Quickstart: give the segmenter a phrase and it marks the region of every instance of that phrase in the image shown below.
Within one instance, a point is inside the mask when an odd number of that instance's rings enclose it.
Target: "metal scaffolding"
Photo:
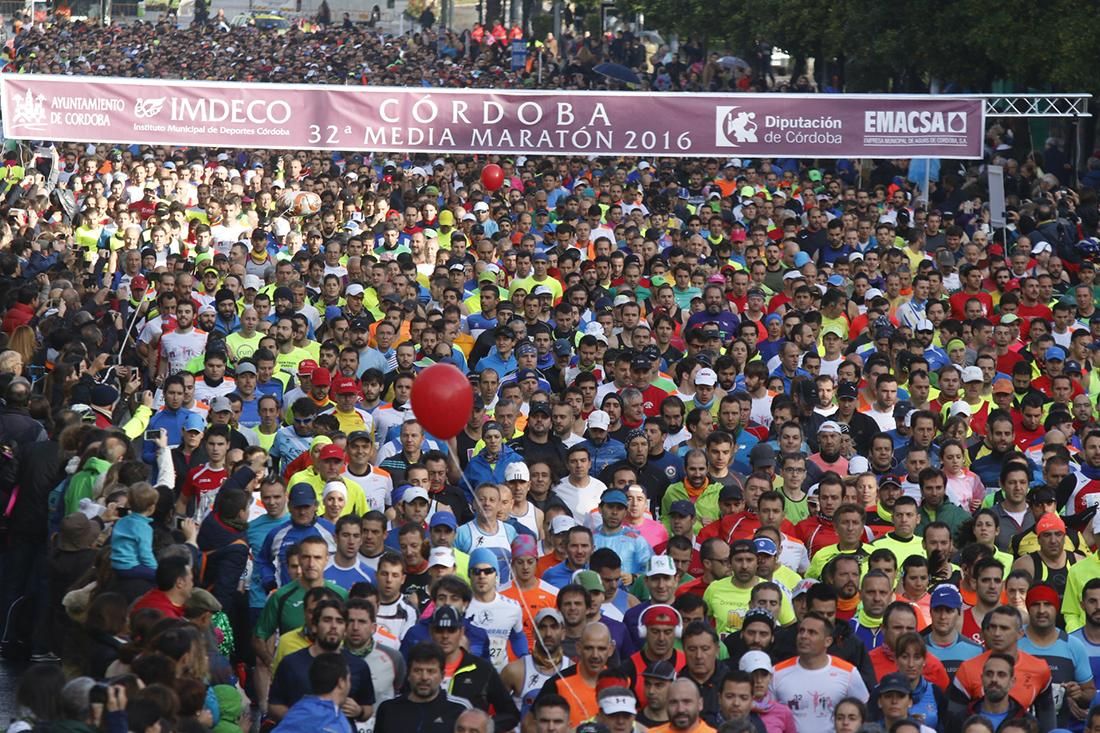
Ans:
[[[1041,118],[1061,118],[1092,117],[1089,107],[1092,96],[1084,93],[1066,94],[1022,93],[1018,94],[1001,94],[973,95],[984,99],[986,117]]]

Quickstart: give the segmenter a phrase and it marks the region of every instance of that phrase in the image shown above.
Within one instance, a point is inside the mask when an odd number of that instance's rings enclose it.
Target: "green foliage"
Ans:
[[[623,10],[644,13],[649,28],[704,38],[709,48],[743,55],[759,37],[797,57],[812,57],[844,70],[848,91],[913,91],[926,87],[932,78],[978,91],[989,90],[995,79],[1011,79],[1017,88],[1056,89],[1066,91],[1100,92],[1100,79],[1094,71],[1100,64],[1100,46],[1091,33],[1100,17],[1100,3],[1095,0],[1001,0],[997,4],[979,0],[909,0],[903,4],[876,0],[834,0],[829,4],[811,0],[764,0],[728,2],[709,0],[618,0]]]

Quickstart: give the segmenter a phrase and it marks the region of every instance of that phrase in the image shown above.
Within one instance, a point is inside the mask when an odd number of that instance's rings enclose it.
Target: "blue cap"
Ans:
[[[342,316],[343,315],[343,311],[341,307],[337,305],[331,305],[326,307],[324,315],[324,320],[330,322]]]
[[[944,607],[955,609],[961,609],[962,605],[962,599],[960,591],[954,585],[942,584],[935,587],[931,593],[930,608]]]
[[[696,517],[696,512],[694,504],[690,501],[686,500],[673,501],[669,509],[669,514],[672,515],[674,514],[686,517]]]
[[[289,501],[291,507],[299,507],[315,505],[317,502],[316,493],[313,487],[306,483],[299,483],[290,488]]]
[[[832,275],[826,281],[828,285],[836,287],[840,287],[844,286],[844,278],[839,275]]]
[[[432,516],[429,522],[429,529],[441,526],[446,526],[456,531],[457,525],[456,519],[453,513],[446,511],[437,511]]]
[[[445,605],[441,605],[436,608],[430,620],[430,627],[440,629],[462,629],[464,624],[462,617],[454,607]]]
[[[469,556],[468,567],[472,569],[480,565],[490,565],[495,569],[499,567],[497,557],[489,548],[481,547],[474,550]]]
[[[538,373],[532,369],[522,369],[517,371],[516,376],[516,383],[528,379],[538,379]]]
[[[757,554],[765,554],[774,556],[778,554],[778,550],[775,543],[772,539],[765,537],[758,537],[754,541],[755,550]]]
[[[614,489],[606,490],[601,496],[600,501],[601,504],[618,504],[623,506],[627,506],[627,499],[625,493],[620,490]]]
[[[795,268],[800,268],[807,264],[811,261],[810,255],[805,252],[800,252],[795,254],[794,260],[794,264]]]
[[[548,261],[548,255],[544,252],[536,252],[532,257],[532,261]]]
[[[1050,346],[1044,353],[1044,360],[1048,361],[1052,360],[1065,361],[1065,351],[1059,346]]]
[[[206,427],[206,423],[203,417],[197,413],[188,411],[184,418],[182,426],[182,431],[193,431],[204,432]]]
[[[1074,360],[1066,360],[1064,367],[1064,371],[1068,374],[1073,373],[1082,374],[1082,368],[1080,363]]]

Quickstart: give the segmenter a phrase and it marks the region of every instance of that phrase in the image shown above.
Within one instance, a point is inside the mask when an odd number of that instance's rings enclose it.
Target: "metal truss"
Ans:
[[[986,116],[991,117],[1039,118],[1058,118],[1091,117],[1090,107],[1091,95],[1082,93],[1076,94],[1058,94],[1026,93],[1022,94],[978,95],[984,102]]]

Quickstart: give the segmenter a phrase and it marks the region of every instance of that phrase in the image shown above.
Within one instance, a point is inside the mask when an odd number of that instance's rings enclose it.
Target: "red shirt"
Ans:
[[[131,615],[144,608],[153,608],[162,611],[167,617],[176,618],[184,618],[184,607],[175,605],[163,590],[153,589],[148,592],[136,600],[130,611]]]
[[[218,490],[229,476],[228,470],[224,468],[213,468],[207,463],[191,469],[188,473],[181,492],[184,497],[199,497],[203,494]]]
[[[952,316],[957,319],[961,320],[965,320],[965,303],[971,299],[978,299],[982,304],[984,316],[989,317],[993,312],[993,305],[991,296],[988,292],[982,291],[973,294],[960,291],[951,296],[949,300]]]
[[[711,537],[719,537],[730,543],[736,540],[746,539],[751,540],[761,525],[759,518],[752,512],[747,511],[726,515],[704,526],[698,534],[695,541],[700,544]]]

